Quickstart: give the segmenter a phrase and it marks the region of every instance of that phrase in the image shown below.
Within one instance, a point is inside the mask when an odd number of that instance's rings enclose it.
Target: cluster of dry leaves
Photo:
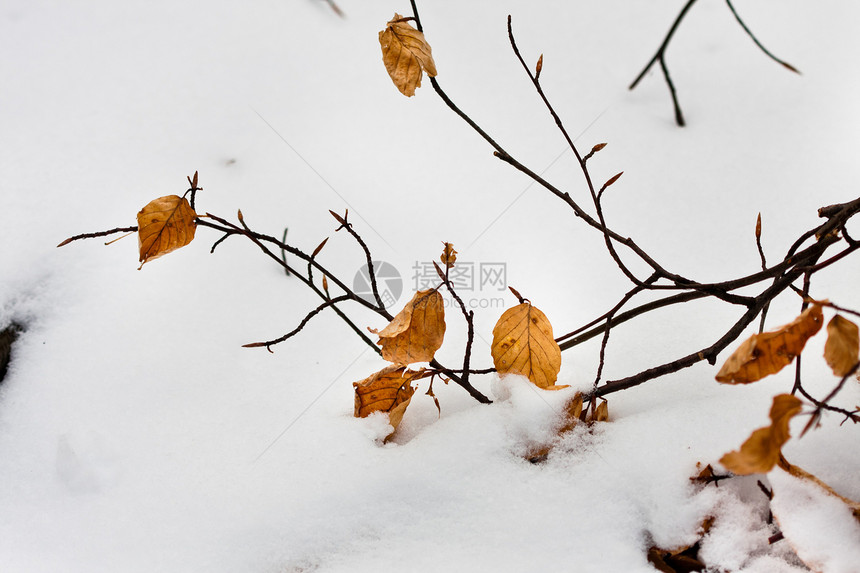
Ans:
[[[442,344],[446,330],[444,301],[439,289],[446,284],[454,294],[446,273],[437,265],[440,283],[436,288],[418,291],[388,325],[372,332],[378,336],[382,357],[390,364],[354,385],[356,418],[378,413],[387,416],[392,436],[400,423],[421,379],[431,378],[427,393],[440,407],[431,388],[436,375],[448,382],[441,369],[430,366]],[[567,388],[556,384],[561,365],[561,353],[546,315],[511,288],[520,303],[502,314],[493,330],[491,356],[498,375],[521,374],[543,391]],[[820,330],[824,321],[822,307],[838,308],[825,301],[813,301],[797,319],[781,328],[751,336],[729,357],[715,378],[725,384],[749,384],[780,371],[802,352],[808,340]],[[789,422],[803,410],[803,402],[789,393],[775,396],[770,413],[771,425],[755,430],[737,451],[726,453],[719,462],[735,475],[766,473],[776,467],[814,483],[845,502],[860,520],[860,504],[838,495],[831,487],[786,460],[781,450],[790,437]],[[170,195],[150,201],[137,215],[137,229],[139,241],[139,266],[187,245],[194,239],[198,216],[185,197]],[[410,19],[396,14],[379,36],[385,66],[396,87],[406,96],[413,96],[425,72],[432,77],[437,74],[430,47],[421,32],[410,25]],[[859,370],[860,339],[857,325],[837,312],[828,323],[824,357],[836,376],[847,379]],[[580,422],[608,421],[607,402],[592,403],[590,412],[583,410],[583,395],[579,392],[567,402],[558,434],[570,431]],[[693,546],[672,550],[651,547],[648,559],[661,571],[689,570],[698,563]],[[446,270],[455,266],[457,252],[446,242],[440,259]],[[528,459],[535,462],[545,459],[551,446],[538,446],[528,453]],[[189,181],[192,192],[199,190],[197,172]],[[103,233],[69,238],[58,246],[76,239],[107,234]],[[807,430],[818,421],[818,410],[807,426]],[[329,287],[323,275],[325,293]]]
[[[728,384],[743,384],[752,383],[781,370],[802,352],[808,340],[821,330],[824,320],[822,307],[830,305],[827,301],[813,302],[795,321],[771,331],[755,334],[741,344],[727,360],[716,376],[717,381]],[[774,397],[769,416],[771,421],[770,425],[754,431],[738,450],[727,453],[719,460],[720,464],[735,475],[765,474],[777,467],[793,476],[809,481],[843,502],[850,508],[856,519],[860,520],[860,503],[840,495],[827,484],[801,468],[788,462],[781,452],[790,437],[790,421],[803,410],[804,402],[791,394],[782,394]],[[841,377],[851,376],[857,371],[860,352],[860,339],[857,325],[836,313],[827,325],[828,336],[823,356],[835,375]],[[670,549],[653,546],[648,550],[648,560],[657,570],[667,573],[705,570],[706,566],[699,558],[698,553],[701,539],[707,534],[714,522],[714,517],[706,517],[699,529],[699,540],[690,545]],[[731,476],[717,476],[709,463],[692,481],[703,483],[714,483]],[[769,491],[759,482],[760,487],[771,499],[775,492]],[[791,539],[781,532],[773,539]],[[813,571],[819,570],[815,563],[805,563]],[[813,416],[807,429],[818,420]]]
[[[414,370],[409,368],[413,363],[430,363],[442,344],[446,329],[444,300],[439,291],[447,279],[441,268],[437,265],[440,283],[436,288],[418,291],[389,324],[381,330],[371,330],[379,339],[382,357],[392,364],[355,384],[355,417],[365,417],[377,412],[387,413],[394,432],[415,391],[413,382],[431,376],[431,383],[428,393],[432,397],[432,378],[439,375],[439,371],[425,368]],[[554,338],[551,324],[544,313],[514,292],[520,300],[520,304],[504,312],[494,328],[491,354],[495,368],[500,375],[513,374],[523,375],[540,388],[553,391],[565,387],[555,385],[561,366],[561,351]],[[456,252],[450,243],[444,243],[444,249],[440,259],[448,270],[456,264]]]

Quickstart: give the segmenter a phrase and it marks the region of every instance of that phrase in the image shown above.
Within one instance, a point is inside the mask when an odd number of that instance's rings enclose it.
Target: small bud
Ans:
[[[613,184],[620,178],[623,173],[624,172],[619,172],[604,183],[600,190],[601,193],[607,188]]]
[[[244,218],[241,209],[239,209],[237,215],[237,217],[240,222],[244,222]]]
[[[542,69],[543,61],[543,54],[541,54],[536,64],[536,68],[535,79],[538,80]]]
[[[603,142],[605,143],[599,143],[593,146],[593,147],[590,151],[583,159],[583,161],[587,161],[589,159],[596,153],[603,149],[605,146],[606,148],[607,143]]]
[[[311,258],[315,258],[317,255],[322,249],[328,240],[328,237],[322,241],[316,248],[312,253]]]
[[[760,240],[761,236],[762,228],[761,213],[759,213],[757,217],[757,220],[755,230],[755,236],[757,241]]]
[[[323,275],[322,282],[323,289],[327,296],[328,295],[329,295],[328,283],[327,278],[325,275]]]
[[[346,220],[338,214],[331,210],[329,210],[329,212],[340,224],[345,226],[346,224]]]
[[[514,288],[514,287],[510,286],[508,288],[521,304],[525,302],[526,299]]]

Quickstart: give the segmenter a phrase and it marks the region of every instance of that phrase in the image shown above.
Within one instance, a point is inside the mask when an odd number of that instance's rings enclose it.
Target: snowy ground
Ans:
[[[251,226],[311,250],[336,227],[327,209],[349,213],[376,256],[400,269],[408,301],[415,264],[438,258],[443,240],[454,242],[464,263],[506,263],[506,280],[543,310],[561,334],[603,312],[630,288],[603,250],[602,240],[523,176],[502,163],[425,85],[409,100],[395,91],[382,66],[377,35],[394,12],[409,13],[408,2],[339,0],[344,20],[320,0],[242,2],[76,2],[7,0],[0,8],[0,187],[0,330],[13,320],[26,325],[0,393],[0,571],[70,571],[652,571],[645,558],[647,546],[680,547],[693,542],[704,517],[717,516],[700,552],[715,571],[801,572],[786,541],[769,546],[765,501],[752,478],[699,490],[689,483],[698,462],[713,463],[766,422],[771,397],[790,388],[789,373],[743,389],[714,383],[715,368],[703,365],[610,397],[611,423],[566,436],[544,465],[531,465],[520,456],[532,443],[550,440],[564,393],[540,393],[522,380],[485,377],[475,383],[497,403],[481,407],[456,386],[435,385],[443,415],[419,389],[394,443],[380,447],[381,419],[354,419],[352,383],[385,366],[335,316],[320,316],[298,337],[268,353],[239,346],[288,332],[317,301],[249,244],[235,238],[207,254],[215,235],[200,228],[195,243],[138,271],[134,237],[105,248],[98,240],[54,248],[69,235],[135,224],[136,211],[156,197],[185,191],[185,176],[200,171],[199,209],[232,218],[240,207]],[[542,83],[582,149],[610,142],[591,165],[598,180],[625,171],[605,201],[609,221],[669,267],[704,281],[742,276],[759,268],[752,230],[761,211],[765,252],[776,261],[799,234],[815,225],[819,206],[855,199],[860,172],[858,4],[846,2],[736,1],[737,8],[764,44],[804,72],[794,76],[759,53],[721,1],[701,0],[686,19],[667,55],[689,125],[676,128],[663,79],[654,73],[632,93],[625,89],[656,48],[683,2],[423,2],[419,4],[442,84],[455,101],[520,159],[587,203],[572,157],[509,50],[504,21],[509,13],[527,61],[544,54]],[[736,319],[736,310],[703,303],[645,318],[613,334],[605,377],[618,378],[711,343]],[[860,531],[841,506],[784,476],[772,476],[784,530],[807,543],[822,571],[851,572],[860,560]],[[826,416],[824,428],[786,446],[786,456],[847,496],[860,500],[856,429]],[[812,295],[857,308],[858,265],[852,258],[817,276]],[[477,320],[476,367],[488,366],[492,325],[513,297],[476,290]],[[587,344],[565,353],[560,382],[585,389],[594,377],[597,345]],[[321,258],[351,279],[364,261],[343,233],[332,237]],[[823,336],[811,342],[805,373],[808,387],[822,397],[835,383],[819,358]],[[461,318],[452,313],[440,360],[454,363],[465,337]],[[799,303],[788,297],[771,309],[772,326],[793,320]],[[856,383],[838,399],[847,408],[860,402]],[[378,318],[357,314],[358,324],[381,328]]]

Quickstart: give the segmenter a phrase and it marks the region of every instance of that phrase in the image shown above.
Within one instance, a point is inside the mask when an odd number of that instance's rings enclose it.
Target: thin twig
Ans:
[[[726,0],[726,3],[739,24],[742,28],[765,55],[794,73],[800,74],[800,71],[787,62],[777,57],[763,46],[761,42],[756,37],[743,21],[734,7],[731,0]]]
[[[628,88],[629,90],[633,90],[647,73],[654,64],[659,62],[663,74],[671,93],[674,108],[676,123],[680,126],[684,126],[685,123],[677,97],[675,88],[670,77],[665,61],[665,54],[671,40],[683,19],[696,0],[688,0],[678,15],[673,23],[656,53]]]
[[[362,249],[365,255],[369,278],[374,299],[380,308],[384,308],[385,305],[380,296],[378,289],[374,266],[369,248],[362,238],[353,228],[351,224],[347,221],[348,213],[342,217],[330,211],[341,223],[341,227],[335,230],[337,231],[343,228],[355,239]]]
[[[271,353],[271,346],[287,340],[300,332],[311,319],[325,309],[334,305],[339,302],[347,301],[353,298],[349,295],[340,295],[324,302],[306,315],[296,328],[279,338],[264,342],[259,342],[244,344],[243,347],[247,348],[264,347]]]
[[[127,233],[138,231],[138,226],[131,227],[117,228],[105,231],[92,233],[86,233],[73,236],[66,239],[57,245],[58,248],[77,240],[101,237],[123,232]]]

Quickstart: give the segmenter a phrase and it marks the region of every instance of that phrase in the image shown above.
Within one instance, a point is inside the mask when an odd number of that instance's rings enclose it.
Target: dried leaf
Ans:
[[[390,425],[396,430],[416,389],[410,383],[423,374],[423,370],[413,371],[394,365],[387,367],[364,380],[353,383],[355,391],[355,405],[354,416],[364,418],[375,412],[383,412],[388,414]]]
[[[147,262],[187,245],[193,240],[196,229],[196,220],[197,214],[191,208],[187,199],[174,195],[157,198],[145,206],[137,215],[139,244],[139,250],[141,267]]]
[[[860,333],[857,325],[837,314],[828,322],[827,329],[828,337],[824,349],[824,358],[836,376],[842,377],[846,375],[854,368],[858,361],[858,354],[860,354]]]
[[[756,334],[747,339],[727,360],[716,376],[716,380],[723,383],[750,383],[780,371],[784,367],[792,362],[795,356],[801,353],[808,339],[819,331],[823,323],[823,316],[820,304],[814,304],[808,308],[794,321],[774,331]]]
[[[381,337],[378,342],[382,347],[382,355],[384,359],[397,364],[410,364],[416,362],[430,362],[442,343],[446,327],[444,320],[444,300],[437,290],[417,291],[413,297],[385,328],[380,331],[370,330]]]
[[[546,315],[527,301],[506,311],[500,318],[494,328],[491,351],[495,367],[501,376],[508,373],[525,375],[536,385],[545,389],[559,389],[565,386],[554,386],[561,366],[561,351],[553,336],[552,327]]]
[[[602,401],[596,408],[591,420],[591,422],[609,422],[608,406],[608,402]]]
[[[695,556],[664,550],[656,546],[652,546],[648,551],[647,555],[647,559],[656,570],[665,573],[684,573],[705,570],[706,565]],[[690,548],[683,550],[698,553]]]
[[[381,45],[384,64],[392,80],[401,93],[409,97],[413,96],[416,88],[420,86],[424,70],[429,76],[434,77],[437,73],[430,47],[422,33],[413,27],[401,16],[395,13],[394,17],[379,34],[379,41]]]
[[[443,252],[440,258],[441,262],[449,269],[453,267],[456,261],[457,256],[458,252],[454,249],[452,244],[447,242],[443,242],[444,247]]]
[[[802,407],[801,400],[789,394],[783,394],[774,397],[769,416],[772,422],[770,426],[755,430],[751,435],[741,446],[740,450],[727,453],[720,459],[720,463],[729,470],[738,475],[745,475],[768,472],[777,464],[781,455],[781,447],[790,439],[789,424],[791,418],[800,412]]]

